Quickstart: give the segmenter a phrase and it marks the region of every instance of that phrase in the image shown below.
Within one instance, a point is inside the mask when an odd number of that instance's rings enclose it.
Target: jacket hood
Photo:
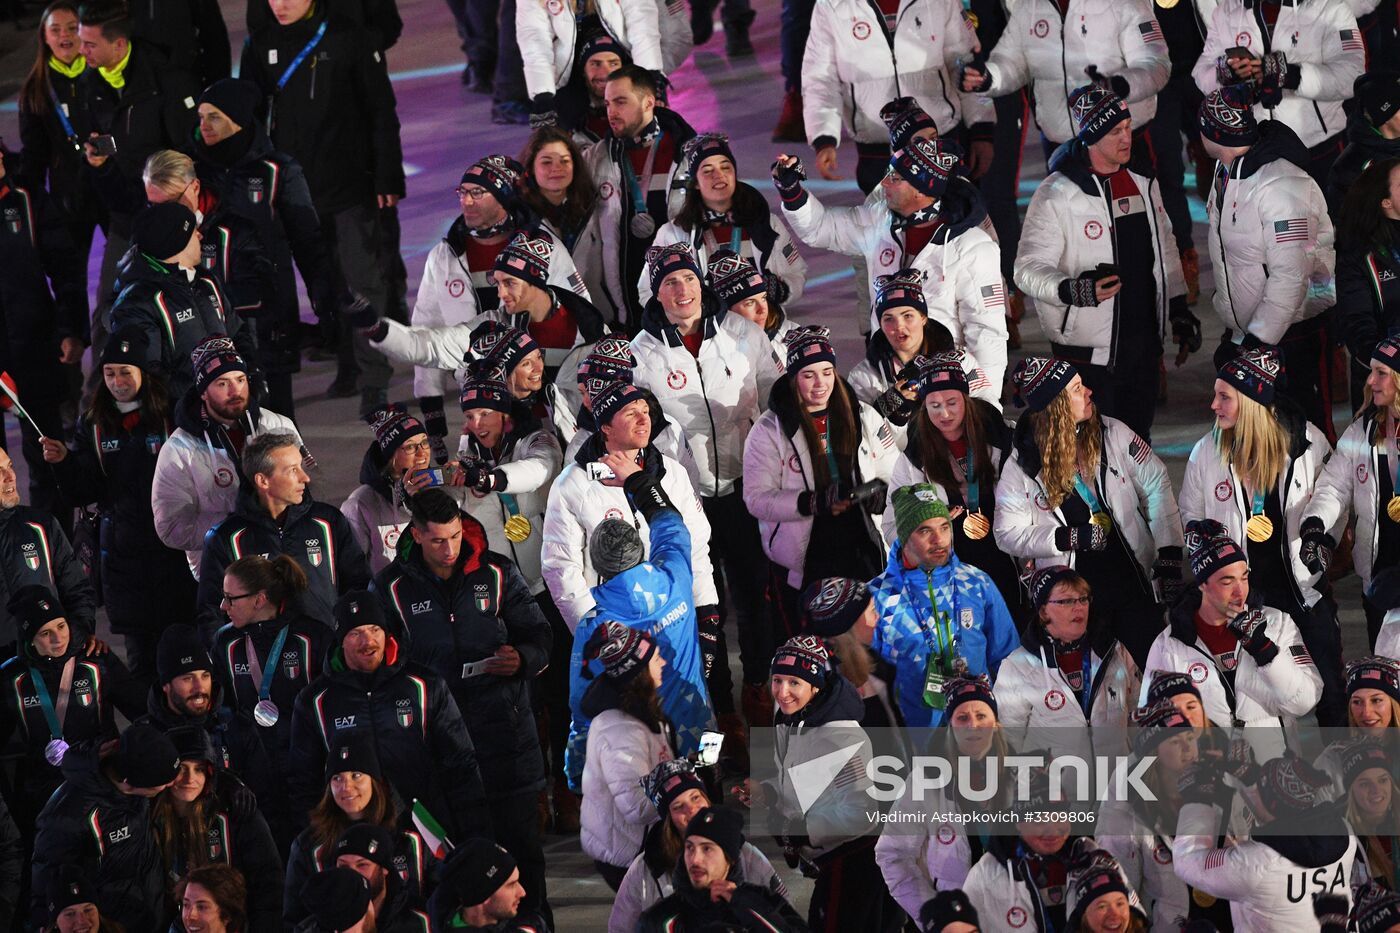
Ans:
[[[987,214],[983,200],[976,186],[970,181],[960,175],[953,175],[940,200],[938,218],[942,223],[933,238],[934,243],[945,244],[968,230],[981,224]]]
[[[794,437],[801,431],[801,422],[794,391],[790,387],[792,374],[784,373],[775,380],[769,395],[768,408],[777,415],[785,434],[789,437]],[[836,378],[845,388],[852,402],[853,414],[859,421],[860,413],[860,403],[854,391],[844,377],[838,373]]]
[[[827,677],[826,686],[822,688],[808,705],[790,716],[777,711],[774,717],[775,724],[811,728],[825,725],[838,721],[861,721],[865,712],[864,702],[857,691],[843,675],[834,669]]]
[[[683,345],[683,341],[676,328],[667,318],[657,297],[653,296],[646,304],[641,321],[642,328],[668,347],[679,347]],[[707,340],[713,337],[729,312],[713,291],[703,284],[701,288],[702,312],[701,326],[703,338]]]
[[[1308,151],[1294,131],[1284,123],[1276,120],[1265,120],[1258,124],[1260,139],[1245,154],[1238,159],[1232,168],[1237,179],[1249,178],[1267,165],[1275,161],[1287,161],[1305,172],[1309,163]]]
[[[390,482],[383,472],[385,462],[377,441],[371,441],[362,457],[359,475],[359,482],[371,488],[387,501],[392,501],[392,488]]]
[[[881,328],[872,331],[866,350],[865,359],[879,372],[887,376],[893,375],[896,357],[888,339]],[[942,324],[929,318],[924,325],[924,346],[930,348],[928,352],[938,352],[936,348],[952,348],[955,343],[950,331]]]
[[[173,418],[176,427],[184,430],[195,437],[206,437],[215,429],[215,423],[204,415],[202,398],[192,385],[176,403]],[[258,430],[261,418],[260,406],[251,398],[246,412],[240,423],[249,437]],[[235,456],[235,466],[239,462]]]
[[[1100,658],[1107,660],[1116,642],[1111,628],[1102,617],[1091,614],[1086,631],[1085,646]],[[1038,658],[1043,650],[1053,657],[1054,650],[1052,642],[1045,629],[1037,620],[1032,619],[1026,626],[1021,636],[1021,646]]]
[[[1253,840],[1271,849],[1293,864],[1306,868],[1316,868],[1334,863],[1342,857],[1349,843],[1350,830],[1341,816],[1339,803],[1318,805],[1305,813],[1283,817],[1257,828],[1250,836]],[[1270,835],[1270,829],[1279,826],[1286,821],[1290,830],[1299,833],[1295,835]]]
[[[1290,437],[1290,458],[1295,460],[1302,456],[1311,446],[1307,430],[1308,422],[1300,406],[1290,398],[1281,395],[1276,397],[1273,407],[1275,415]]]
[[[1047,173],[1058,172],[1073,182],[1085,193],[1096,198],[1102,197],[1102,192],[1094,180],[1094,173],[1090,165],[1087,147],[1077,139],[1070,139],[1058,147],[1051,155],[1047,168]],[[1140,170],[1132,164],[1127,167],[1137,174],[1150,178],[1155,177],[1150,169]]]

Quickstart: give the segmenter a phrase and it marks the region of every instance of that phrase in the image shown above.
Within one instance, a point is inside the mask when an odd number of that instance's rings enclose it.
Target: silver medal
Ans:
[[[633,215],[630,222],[630,230],[634,237],[645,239],[652,236],[657,228],[654,218],[648,213],[638,213]]]
[[[254,706],[253,718],[259,727],[269,728],[275,725],[279,718],[279,710],[275,703],[269,699],[262,699]]]
[[[62,761],[69,747],[67,742],[60,738],[56,738],[47,743],[44,754],[46,761],[53,766],[58,767]]]

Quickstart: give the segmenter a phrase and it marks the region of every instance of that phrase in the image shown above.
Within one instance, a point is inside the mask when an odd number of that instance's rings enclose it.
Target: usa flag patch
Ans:
[[[977,367],[964,374],[968,381],[969,391],[974,393],[980,390],[989,389],[991,385],[990,381],[985,372],[982,368]]]
[[[1295,663],[1302,666],[1313,666],[1314,662],[1305,646],[1301,645],[1291,645],[1289,651]]]
[[[1159,23],[1154,18],[1139,24],[1139,30],[1145,42],[1159,42],[1165,44],[1165,38]]]
[[[1217,869],[1224,865],[1226,858],[1226,852],[1222,849],[1215,849],[1206,854],[1205,865],[1205,869]]]
[[[1006,296],[1004,283],[995,283],[997,284],[981,287],[980,292],[981,297],[986,308],[1006,307]]]
[[[1303,242],[1308,239],[1308,222],[1304,217],[1274,222],[1274,234],[1276,243]]]
[[[577,271],[573,271],[568,276],[567,280],[570,287],[575,293],[582,295],[586,290],[585,284],[581,274]]]
[[[1134,433],[1128,447],[1128,453],[1135,463],[1140,465],[1145,463],[1152,451],[1150,445]]]
[[[1350,29],[1344,29],[1339,32],[1341,43],[1342,51],[1364,51],[1364,45],[1359,35],[1358,31]]]
[[[888,424],[882,422],[877,431],[877,436],[882,445],[886,448],[891,448],[895,446],[896,440]]]
[[[794,245],[790,242],[784,244],[781,250],[783,257],[790,261],[795,261],[798,257],[798,253]]]

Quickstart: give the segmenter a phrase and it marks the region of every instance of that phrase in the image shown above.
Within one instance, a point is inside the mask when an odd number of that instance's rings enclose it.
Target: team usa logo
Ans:
[[[857,21],[852,28],[852,32],[855,39],[862,41],[868,39],[871,34],[871,27],[869,23],[864,21]]]
[[[1089,220],[1084,227],[1084,233],[1086,237],[1092,240],[1097,240],[1103,235],[1103,227],[1101,223],[1095,220]]]
[[[1367,464],[1361,463],[1356,467],[1356,472],[1358,483],[1364,485],[1367,483],[1369,473]]]
[[[614,508],[608,508],[605,513],[604,518],[607,519],[612,519],[623,520],[623,515],[620,509]]]
[[[1064,693],[1058,689],[1052,689],[1045,694],[1044,701],[1046,708],[1052,711],[1057,711],[1065,706],[1066,702],[1066,697]]]
[[[687,383],[687,378],[684,372],[677,370],[671,370],[667,376],[667,385],[673,390],[679,390],[685,387]]]
[[[217,486],[221,488],[227,488],[231,486],[234,480],[233,472],[226,467],[220,467],[215,471],[214,480]]]
[[[1047,36],[1049,31],[1049,25],[1048,21],[1044,19],[1039,19],[1034,25],[1032,30],[1034,35],[1039,38],[1043,38]]]
[[[1196,661],[1191,663],[1188,667],[1187,673],[1193,683],[1198,684],[1204,683],[1208,675],[1208,671],[1204,662]]]
[[[455,278],[448,281],[448,291],[451,297],[455,298],[459,298],[465,293],[465,281]]]
[[[893,264],[895,260],[895,252],[893,248],[888,248],[883,249],[880,255],[880,266],[887,267]]]
[[[1251,45],[1252,37],[1248,31],[1243,31],[1238,33],[1235,39],[1235,45],[1241,47],[1247,48]]]
[[[950,845],[955,841],[956,835],[952,827],[946,824],[941,824],[936,833],[936,838],[939,843],[943,845]]]
[[[1034,505],[1043,511],[1050,511],[1050,505],[1046,496],[1043,492],[1038,492],[1034,498]]]
[[[1229,501],[1233,492],[1231,483],[1228,481],[1222,481],[1215,485],[1214,491],[1215,497],[1219,502],[1224,502]]]
[[[1011,927],[1019,929],[1025,926],[1028,921],[1028,914],[1024,909],[1018,906],[1014,906],[1007,911],[1006,920]]]
[[[612,197],[614,193],[614,187],[610,182],[604,181],[599,185],[599,196],[604,199],[608,199]]]

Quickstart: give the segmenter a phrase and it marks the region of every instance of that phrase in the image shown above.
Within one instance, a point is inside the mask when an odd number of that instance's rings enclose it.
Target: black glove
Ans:
[[[1100,87],[1107,91],[1113,90],[1109,77],[1102,74],[1098,71],[1097,65],[1091,64],[1084,69],[1085,74],[1093,85]]]
[[[1286,55],[1282,52],[1270,52],[1261,57],[1261,71],[1257,95],[1259,103],[1266,108],[1274,108],[1281,104],[1288,70]]]
[[[1095,551],[1102,551],[1106,549],[1108,541],[1108,533],[1104,528],[1088,523],[1061,527],[1056,529],[1055,542],[1057,549],[1064,552]]]
[[[1115,857],[1091,838],[1081,837],[1075,840],[1072,847],[1069,868],[1072,873],[1081,874],[1093,869],[1107,868],[1117,870],[1119,865]]]
[[[461,466],[464,486],[482,491],[488,491],[481,488],[488,481],[491,475],[491,468],[481,461],[463,461]]]
[[[677,510],[674,504],[668,497],[658,478],[643,472],[637,472],[628,477],[624,482],[624,490],[635,507],[650,524],[659,512],[666,509]]]
[[[444,409],[444,400],[442,396],[419,397],[418,401],[423,417],[423,423],[428,435],[434,461],[439,465],[445,464],[450,457],[445,442],[447,424]]]
[[[555,95],[551,93],[542,93],[534,97],[531,103],[530,126],[532,130],[543,127],[556,125],[557,120],[555,110]]]
[[[839,483],[832,483],[824,490],[811,491],[803,494],[799,497],[799,511],[810,515],[831,515],[834,507],[839,502],[846,501],[850,489]],[[803,503],[802,496],[807,496],[807,508],[805,512],[802,507]]]
[[[1202,348],[1202,338],[1200,320],[1185,307],[1184,306],[1171,312],[1171,329],[1174,342],[1190,353],[1196,352]]]
[[[1235,84],[1243,83],[1245,79],[1241,78],[1236,72],[1228,63],[1226,56],[1220,54],[1216,61],[1217,81],[1222,87]]]
[[[216,773],[216,795],[227,811],[239,821],[249,820],[257,810],[257,800],[255,794],[228,771],[220,769]]]
[[[1259,666],[1265,666],[1277,656],[1279,649],[1266,634],[1266,625],[1263,611],[1258,609],[1249,609],[1238,614],[1227,623],[1227,628],[1239,638],[1243,648],[1252,655]]]
[[[375,327],[380,321],[380,316],[367,297],[353,293],[349,304],[344,307],[342,313],[344,317],[352,326],[362,329],[369,329]]]
[[[1326,573],[1329,568],[1336,546],[1336,541],[1325,529],[1321,520],[1316,517],[1309,517],[1302,524],[1300,531],[1299,559],[1310,572],[1319,574]]]
[[[771,171],[777,190],[784,201],[789,201],[798,198],[803,192],[802,183],[807,177],[800,158],[794,157],[790,164],[782,164],[776,161],[772,164]]]
[[[1174,606],[1179,599],[1184,589],[1182,577],[1182,559],[1178,556],[1170,555],[1164,552],[1177,550],[1176,548],[1159,550],[1159,555],[1152,568],[1153,579],[1161,582],[1162,601],[1168,606]]]
[[[1346,933],[1350,914],[1348,898],[1344,894],[1332,893],[1318,893],[1313,896],[1313,912],[1319,922],[1321,933]]]
[[[1096,307],[1100,302],[1095,292],[1098,281],[1115,276],[1116,273],[1104,272],[1097,269],[1092,269],[1082,273],[1078,277],[1061,281],[1058,288],[1058,296],[1064,304],[1080,307]]]
[[[722,630],[722,622],[717,606],[713,605],[698,606],[696,610],[697,627],[704,668],[704,677],[708,681],[716,664],[722,663],[720,658]]]
[[[1234,737],[1230,742],[1221,764],[1225,771],[1234,777],[1243,785],[1251,785],[1258,780],[1259,767],[1255,760],[1253,750],[1246,739],[1242,737]]]
[[[1209,761],[1199,761],[1184,772],[1178,780],[1178,789],[1184,803],[1194,803],[1215,804],[1221,793],[1223,774],[1216,763]]]

